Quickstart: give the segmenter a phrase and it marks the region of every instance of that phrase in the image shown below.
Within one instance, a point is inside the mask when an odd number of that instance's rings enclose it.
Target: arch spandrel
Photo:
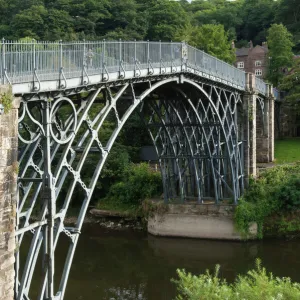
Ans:
[[[32,274],[38,266],[37,258],[40,252],[44,255],[55,252],[61,232],[69,238],[70,244],[59,287],[49,286],[48,278],[54,275],[54,260],[45,271],[39,299],[43,300],[50,289],[62,299],[64,294],[72,261],[84,218],[96,184],[107,157],[124,125],[133,112],[138,110],[149,132],[156,149],[162,174],[165,200],[192,201],[199,203],[212,200],[217,202],[230,199],[236,202],[242,189],[241,178],[243,172],[239,147],[240,142],[237,130],[237,104],[240,99],[238,93],[212,86],[207,83],[199,84],[182,76],[161,80],[156,82],[132,83],[117,86],[108,84],[91,91],[81,92],[76,96],[53,97],[41,99],[32,104],[40,107],[42,119],[35,119],[28,113],[28,119],[32,125],[24,129],[32,140],[23,146],[20,156],[21,169],[19,183],[18,228],[17,239],[21,248],[25,232],[31,231],[31,243],[25,266],[21,268],[22,264],[17,254],[16,269],[17,295],[20,300],[30,296]],[[74,196],[79,190],[82,197],[81,207],[76,224],[72,227],[66,227],[64,221]],[[39,217],[37,222],[31,223],[32,211],[39,209]],[[86,166],[88,160],[96,158],[97,164]],[[110,127],[109,133],[103,130],[104,126]],[[25,118],[26,110],[21,112],[21,118]],[[63,189],[68,183],[68,190]]]

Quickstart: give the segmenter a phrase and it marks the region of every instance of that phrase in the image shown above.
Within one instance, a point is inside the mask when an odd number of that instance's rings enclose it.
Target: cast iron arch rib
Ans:
[[[70,242],[60,283],[56,293],[57,299],[63,299],[74,254],[85,215],[93,192],[106,160],[120,132],[130,116],[139,108],[139,112],[149,132],[158,156],[163,179],[165,200],[175,196],[174,186],[179,182],[179,194],[182,202],[190,197],[199,203],[203,203],[210,192],[217,202],[224,198],[224,188],[231,192],[235,204],[239,196],[242,171],[238,147],[239,143],[236,122],[238,95],[221,87],[216,88],[207,83],[200,85],[187,77],[179,76],[153,82],[147,81],[140,83],[128,82],[122,85],[107,84],[80,96],[76,99],[66,97],[46,98],[31,102],[41,106],[42,120],[32,120],[33,125],[40,127],[40,136],[31,135],[35,141],[25,146],[20,160],[22,167],[20,174],[19,190],[24,192],[19,194],[17,242],[22,248],[24,232],[32,231],[31,243],[26,261],[21,271],[19,253],[16,260],[16,296],[18,300],[30,299],[31,282],[38,263],[39,254],[50,259],[50,263],[45,265],[40,293],[37,299],[44,300],[55,295],[53,280],[54,276],[55,254],[61,233],[65,233]],[[64,222],[77,190],[81,192],[81,208],[75,227],[66,227]],[[159,124],[157,132],[151,132],[150,123],[144,116],[144,107],[148,107]],[[97,162],[85,177],[85,166],[91,155],[97,156]],[[158,89],[172,90],[168,97],[151,98],[151,93],[164,93]],[[109,121],[113,128],[107,138],[103,135],[103,125]],[[35,208],[39,209],[38,222],[29,223]],[[227,158],[218,145],[222,136],[224,140]],[[117,107],[122,98],[127,105],[122,113]],[[229,110],[231,101],[235,102],[234,111]],[[63,121],[64,114],[68,106],[70,112]],[[193,88],[194,96],[189,98],[188,93]],[[228,169],[231,175],[227,177],[223,174]],[[68,184],[68,189],[66,193],[61,189]],[[232,170],[239,165],[240,169],[237,173]],[[206,187],[212,182],[212,189]]]

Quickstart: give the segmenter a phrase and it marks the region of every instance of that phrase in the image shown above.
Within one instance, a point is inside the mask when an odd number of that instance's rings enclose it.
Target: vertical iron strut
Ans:
[[[175,75],[150,82],[121,82],[120,84],[108,83],[92,90],[82,88],[68,96],[45,96],[29,101],[24,97],[19,113],[20,165],[17,216],[17,226],[16,239],[18,246],[16,257],[16,275],[15,294],[17,300],[63,300],[72,262],[84,219],[95,187],[107,157],[124,125],[133,113],[137,111],[150,136],[156,151],[162,176],[165,202],[194,202],[200,204],[209,201],[232,201],[236,203],[244,189],[243,164],[242,159],[243,143],[241,114],[239,108],[241,104],[241,96],[239,92],[205,82],[199,83],[181,74],[180,79]],[[69,246],[62,272],[55,271],[55,254],[60,245],[60,238],[68,238]],[[80,197],[80,208],[75,225],[67,228],[64,221],[75,197]],[[141,73],[138,62],[139,50],[134,42],[135,53],[133,61],[137,75]],[[101,133],[107,121],[112,124],[109,137],[105,139]],[[40,279],[41,287],[39,291],[34,290],[32,282]],[[121,60],[117,72],[122,75],[125,67]],[[147,53],[147,69],[151,71],[152,65]],[[22,251],[29,253],[24,261],[20,254]],[[37,271],[41,266],[43,270],[42,275],[38,275]],[[121,56],[122,50],[120,43],[119,53]],[[158,68],[166,68],[161,63]],[[105,63],[101,55],[103,68]],[[160,49],[164,46],[159,42]],[[53,284],[59,280],[59,285]]]

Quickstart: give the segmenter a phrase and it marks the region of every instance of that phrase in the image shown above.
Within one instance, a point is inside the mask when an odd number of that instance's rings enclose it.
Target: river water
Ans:
[[[101,228],[97,225],[86,225],[79,240],[69,279],[65,300],[109,300],[126,299],[169,300],[175,298],[176,290],[170,278],[176,278],[176,268],[184,268],[192,273],[198,274],[208,268],[212,270],[217,263],[221,265],[220,275],[229,281],[233,280],[236,275],[245,273],[249,269],[254,267],[255,258],[261,258],[264,266],[278,276],[289,276],[295,281],[300,281],[300,240],[273,240],[254,242],[231,242],[170,238],[159,238],[139,232],[127,231],[112,231]],[[57,254],[57,265],[62,265],[65,254],[63,250]],[[61,247],[67,246],[67,241],[62,241]]]

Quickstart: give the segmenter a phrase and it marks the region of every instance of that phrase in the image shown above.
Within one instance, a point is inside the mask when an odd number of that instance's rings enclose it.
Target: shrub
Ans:
[[[240,200],[235,212],[235,221],[236,227],[245,237],[248,233],[249,223],[256,222],[258,226],[258,238],[263,238],[263,225],[267,217],[277,212],[296,210],[300,208],[300,164],[290,166],[280,166],[264,171],[259,178],[255,180],[253,179],[250,180],[248,189]]]
[[[286,184],[282,185],[279,189],[277,193],[277,197],[281,202],[283,208],[287,210],[299,209],[300,207],[300,177],[298,176],[292,176]]]
[[[122,180],[112,185],[104,202],[108,202],[122,205],[122,206],[126,205],[130,207],[139,207],[144,199],[153,197],[162,193],[162,186],[161,173],[151,170],[147,163],[142,163],[140,164],[131,164],[125,169]]]
[[[247,272],[247,274],[238,276],[234,283],[230,284],[218,277],[219,270],[220,266],[216,266],[215,273],[211,274],[207,269],[206,273],[195,276],[183,270],[176,270],[179,277],[179,280],[172,280],[177,286],[178,293],[177,300],[226,300],[281,300],[293,300],[300,299],[300,284],[291,282],[290,278],[284,278],[274,277],[272,273],[267,273],[266,269],[261,266],[261,262],[258,258],[256,261],[256,268]]]

